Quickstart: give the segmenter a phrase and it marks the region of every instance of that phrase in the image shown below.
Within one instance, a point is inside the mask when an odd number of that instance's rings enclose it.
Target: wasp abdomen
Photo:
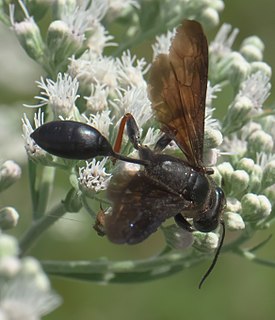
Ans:
[[[36,129],[31,135],[32,139],[43,149],[52,154],[61,157],[71,159],[83,160],[92,158],[96,156],[108,156],[114,154],[112,147],[105,137],[95,128],[87,124],[74,121],[53,121],[45,124]]]

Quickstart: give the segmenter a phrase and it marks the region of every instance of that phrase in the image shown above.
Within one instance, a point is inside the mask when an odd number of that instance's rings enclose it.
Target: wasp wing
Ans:
[[[115,175],[112,179],[108,188],[107,195],[112,204],[112,214],[106,216],[105,221],[105,230],[106,234],[111,241],[117,243],[124,243],[133,244],[141,242],[157,229],[167,218],[174,216],[187,207],[190,202],[184,199],[178,194],[170,190],[164,185],[159,182],[154,180],[141,171],[131,175],[124,171],[121,175]]]
[[[203,167],[202,157],[203,151],[204,127],[205,103],[207,85],[208,63],[208,47],[207,40],[199,23],[195,21],[186,20],[178,29],[171,45],[170,50],[168,55],[162,54],[158,55],[152,66],[149,82],[149,92],[156,118],[161,124],[162,130],[175,140],[178,145],[185,155],[189,164],[196,167]]]

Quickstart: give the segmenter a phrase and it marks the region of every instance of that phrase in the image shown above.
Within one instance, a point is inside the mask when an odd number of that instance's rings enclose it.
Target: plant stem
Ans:
[[[173,252],[162,256],[156,256],[152,259],[120,261],[118,262],[105,259],[94,261],[41,261],[44,270],[49,274],[82,280],[110,283],[125,283],[149,281],[168,276],[199,263],[206,258],[202,256],[187,255],[183,253],[177,253]]]
[[[35,242],[42,234],[43,232],[56,222],[59,218],[63,216],[67,211],[64,204],[62,203],[61,203],[56,206],[47,214],[38,220],[33,223],[32,225],[26,232],[23,236],[19,244],[20,248],[20,256],[24,256],[26,252]]]
[[[37,207],[35,212],[34,213],[34,219],[36,220],[40,218],[44,215],[48,202],[49,197],[53,186],[53,182],[55,175],[55,167],[48,167],[48,166],[43,168],[43,169],[40,186],[39,187],[39,197]]]

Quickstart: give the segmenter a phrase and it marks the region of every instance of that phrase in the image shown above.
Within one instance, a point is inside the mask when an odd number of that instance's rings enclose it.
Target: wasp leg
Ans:
[[[133,144],[134,148],[138,150],[141,145],[140,138],[140,134],[139,129],[135,120],[132,114],[128,113],[123,116],[123,117],[120,124],[119,129],[114,147],[114,151],[117,153],[120,152],[122,142],[123,134],[126,125],[127,134],[131,143]]]
[[[178,215],[174,216],[174,219],[177,225],[181,228],[188,231],[189,232],[193,232],[194,230],[192,226],[181,214],[176,214]]]

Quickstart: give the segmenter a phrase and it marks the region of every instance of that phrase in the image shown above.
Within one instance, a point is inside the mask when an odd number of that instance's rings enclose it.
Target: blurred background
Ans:
[[[102,320],[111,319],[154,320],[177,319],[250,319],[274,319],[275,309],[275,270],[258,265],[230,254],[220,256],[217,266],[201,290],[198,290],[198,283],[210,264],[210,260],[193,268],[187,269],[171,277],[152,282],[123,285],[100,285],[95,283],[79,282],[55,277],[51,278],[53,287],[64,299],[62,306],[44,319],[48,320],[77,319],[87,320],[91,319]],[[31,104],[31,98],[37,93],[34,81],[41,77],[41,71],[26,55],[11,32],[0,24],[0,152],[0,160],[13,159],[23,165],[26,161],[21,133],[21,118],[26,109],[22,107],[22,102]],[[98,238],[92,228],[89,218],[84,213],[70,216],[71,221],[63,219],[51,228],[29,253],[40,259],[81,260],[98,258],[104,255],[113,260],[145,258],[158,252],[163,240],[161,234],[157,233],[144,243],[133,247],[112,245],[106,239]],[[221,14],[221,21],[229,23],[240,30],[235,46],[236,49],[244,38],[251,35],[258,35],[266,46],[264,60],[274,68],[275,64],[275,2],[271,0],[227,0],[225,4],[225,9]],[[27,167],[23,166],[23,178],[0,196],[0,206],[11,205],[20,210],[20,222],[13,234],[22,234],[30,222],[30,197],[27,180],[28,176]],[[64,196],[64,187],[68,186],[68,177],[62,172],[58,172],[55,195],[57,199]],[[260,252],[260,256],[275,261],[275,237]],[[259,233],[253,241],[254,245],[275,232],[275,228]],[[212,30],[208,34],[208,40],[212,40],[217,30]],[[274,92],[266,104],[274,106]],[[18,128],[14,127],[14,119],[18,119]],[[145,49],[137,48],[137,55]]]

